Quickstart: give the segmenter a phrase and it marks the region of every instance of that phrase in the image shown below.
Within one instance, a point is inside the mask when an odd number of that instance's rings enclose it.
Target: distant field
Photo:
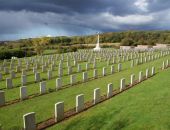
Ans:
[[[45,50],[43,53],[44,55],[53,54],[57,52],[57,50],[55,49],[50,49],[52,50],[48,49],[50,50]]]

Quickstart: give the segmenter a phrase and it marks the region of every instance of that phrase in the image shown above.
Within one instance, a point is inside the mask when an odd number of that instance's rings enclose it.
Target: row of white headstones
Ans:
[[[23,114],[24,129],[29,130],[34,130],[36,129],[36,125],[35,112],[31,112],[24,115]],[[64,111],[64,103],[63,101],[55,104],[55,113],[54,111],[55,117],[55,122],[58,122],[64,119],[65,118]],[[79,113],[84,110],[85,106],[84,98],[84,94],[80,94],[76,96],[76,113]],[[152,67],[151,74],[149,74],[149,69],[146,69],[146,75],[144,76],[142,71],[139,72],[139,77],[138,82],[142,82],[144,79],[144,78],[146,79],[155,74],[155,67]],[[94,89],[93,105],[94,105],[98,104],[101,100],[101,95],[100,88],[95,88],[97,89]],[[107,87],[107,97],[108,99],[112,97],[113,95],[113,84],[111,83],[109,83]],[[126,89],[125,78],[122,78],[120,81],[120,92]],[[130,85],[134,85],[135,81],[135,75],[133,74],[132,73],[131,78]]]
[[[35,112],[31,112],[24,115],[23,114],[24,129],[30,130],[28,129],[34,130],[36,129],[36,125]],[[55,104],[55,122],[58,122],[64,119],[65,118],[64,111],[64,102],[59,102]],[[84,98],[84,94],[80,94],[76,96],[76,113],[79,113],[84,110],[85,106]],[[151,74],[149,74],[149,69],[146,69],[146,73],[145,76],[144,76],[142,71],[139,72],[139,76],[138,83],[142,82],[145,79],[143,78],[147,79],[151,76],[154,76],[155,74],[155,67],[152,67],[151,72]],[[93,103],[94,105],[98,104],[101,100],[100,88],[96,88],[95,90],[94,88],[94,92]],[[109,83],[107,87],[107,97],[108,99],[112,97],[113,95],[113,84],[111,83]],[[122,78],[120,81],[120,92],[126,89],[125,78]],[[135,81],[135,75],[133,74],[131,74],[130,83],[131,86],[134,85]],[[164,60],[161,68],[164,69],[168,67],[169,67],[169,61],[168,58],[166,63],[166,65]]]
[[[22,100],[28,98],[27,92],[27,88],[26,86],[22,86],[21,88],[20,86],[20,97]],[[45,93],[47,92],[46,89],[46,82],[44,81],[42,82],[40,82],[40,95]],[[62,80],[61,78],[57,78],[56,81],[56,90],[60,89],[62,86]],[[70,75],[70,85],[74,85],[76,82],[76,75]],[[87,72],[83,72],[83,82],[89,81],[88,80],[88,74]],[[6,79],[8,87],[11,86],[12,86],[12,82],[11,79],[7,79],[7,81]],[[94,77],[93,77],[94,79],[98,77],[98,74],[97,69],[94,69]],[[106,67],[103,67],[103,72],[102,76],[106,76],[107,75],[106,72]],[[118,66],[118,71],[119,73],[122,69],[122,64],[119,63]],[[114,67],[112,64],[111,69],[111,74],[115,73],[114,72]],[[24,77],[22,77],[22,83],[26,84],[26,76],[24,80]],[[134,61],[132,61],[131,66],[132,68],[134,65]],[[38,77],[39,80],[37,81],[40,81],[40,76],[39,74]],[[169,64],[169,60],[167,60],[167,64]],[[35,76],[36,78],[37,80],[37,75]]]
[[[28,98],[27,89],[27,87],[26,86],[22,86],[21,88],[20,86],[20,97],[22,100]],[[42,82],[40,82],[40,94],[43,94],[47,92],[46,89],[46,82],[44,81]],[[61,78],[57,78],[56,81],[56,90],[60,89],[62,86],[62,80]],[[76,75],[70,75],[70,84],[73,85],[76,83]],[[88,80],[88,74],[87,72],[83,72],[83,82],[89,81]],[[6,81],[6,85],[7,83],[8,88],[12,88],[12,80],[7,78]],[[27,84],[26,83],[26,76],[25,74],[22,78],[22,83],[24,83],[23,85]],[[94,69],[94,79],[98,77],[97,69]],[[106,76],[106,67],[103,67],[103,72],[102,76]],[[118,67],[118,72],[122,70],[122,66],[119,62]],[[37,77],[37,72],[35,76],[36,79],[36,81],[38,76],[38,81],[40,81],[40,75],[39,73]],[[111,74],[115,73],[114,72],[114,66],[111,66]],[[132,60],[131,67],[135,66],[134,65],[134,60]],[[165,55],[164,54],[161,56],[166,56],[166,55],[170,53],[165,53]],[[1,95],[4,95],[3,93],[5,92],[3,91],[1,91]],[[166,64],[170,65],[169,64],[169,61],[168,59]],[[4,103],[0,104],[3,105],[4,105]],[[160,58],[158,57],[154,59]],[[4,102],[3,100],[0,102]],[[138,58],[137,61],[138,63]]]
[[[124,63],[125,59],[127,60],[131,60],[134,59],[138,56],[138,60],[136,61],[138,65],[139,58],[143,63],[142,59],[143,60],[142,56],[138,55],[136,56],[136,53],[134,56],[131,52],[131,58],[129,58],[129,54],[126,58],[126,55],[118,58],[114,57],[113,58],[113,62],[111,63],[115,64],[117,59],[117,63],[120,63],[121,59]],[[61,59],[60,62],[58,66],[58,75],[59,77],[63,76],[63,62]],[[52,71],[54,71],[54,66],[56,65],[55,63],[50,65],[52,66],[50,67],[47,74],[49,80],[52,76]],[[33,71],[33,75],[34,73],[36,78],[35,79],[36,82],[36,79],[39,80],[39,72],[37,72],[37,68],[39,68],[37,64],[35,65],[38,67],[33,67],[32,69]],[[71,66],[69,61],[67,61],[68,73],[69,76],[72,72],[72,66]],[[81,72],[81,65],[76,63],[78,62],[76,61],[74,61],[74,63],[73,67],[77,65],[78,66],[77,70],[79,70],[76,72]],[[15,72],[12,70],[10,73],[11,77],[10,78],[8,77],[9,80],[13,79],[17,76],[15,76]],[[21,78],[21,80],[23,79],[24,81],[26,74],[25,68],[24,70],[23,68],[21,75],[22,77],[22,74],[24,78]],[[47,69],[47,65],[42,65],[42,72],[45,72]],[[22,68],[21,62],[17,64],[20,64],[20,66],[16,66],[17,69],[16,69],[18,73],[20,70],[20,68]],[[95,58],[93,61],[93,68],[96,68],[96,65],[97,63]],[[89,63],[86,63],[86,70],[90,69],[89,68]],[[148,60],[149,60],[154,58],[152,54],[152,58],[151,56],[148,56]],[[6,67],[4,67],[4,71],[7,72],[8,72],[8,68]],[[1,73],[0,74],[0,81],[2,81],[3,77]],[[108,66],[110,63],[110,59],[112,58],[109,58],[107,62]],[[147,57],[145,57],[144,60],[147,60]],[[159,58],[159,55],[158,56]]]
[[[29,121],[30,121],[30,115],[33,115],[31,114],[27,114],[23,116],[25,117],[24,118],[25,124],[28,124],[24,126],[26,127],[27,126],[29,127],[30,125],[32,128],[32,124],[31,126]],[[20,92],[22,93],[20,93],[22,98],[25,97],[26,93],[26,88],[22,87],[24,88],[21,87]],[[0,103],[5,102],[5,99],[4,92],[1,92],[0,95],[0,100],[1,98]],[[160,54],[162,55],[158,56],[156,56],[158,57],[154,59],[156,59],[163,56],[169,55],[169,51],[166,51]],[[122,90],[125,88],[123,87],[125,84],[125,79],[121,79],[121,85],[120,90]],[[169,61],[168,59],[165,66],[165,62],[163,62],[163,64],[162,68],[164,68],[169,65]],[[139,74],[139,76],[140,78],[138,79],[142,79],[142,75],[143,75],[141,71]],[[153,66],[152,71],[152,76],[155,72],[155,70]],[[95,93],[98,93],[96,92],[101,90],[98,89],[97,90],[96,88]],[[131,80],[133,79],[134,75],[131,75]],[[148,72],[149,72],[147,69],[146,74],[146,76]],[[132,64],[134,64],[134,61],[132,60],[133,61]],[[43,86],[47,86],[45,85],[40,85]],[[81,98],[80,94],[79,96],[78,97],[79,97],[80,96]],[[46,87],[41,87],[44,88]],[[76,99],[78,100],[79,98]],[[32,118],[31,120],[33,121]],[[137,60],[139,60],[138,58]],[[27,119],[28,117],[28,121]]]

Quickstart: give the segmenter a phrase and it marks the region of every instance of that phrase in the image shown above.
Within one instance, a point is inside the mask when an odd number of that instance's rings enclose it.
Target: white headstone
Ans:
[[[112,64],[111,69],[111,74],[115,73],[114,72],[114,66]]]
[[[10,78],[6,78],[6,87],[7,89],[11,89],[13,86],[12,79]]]
[[[83,82],[86,82],[88,80],[88,76],[87,72],[83,72]]]
[[[140,83],[143,79],[143,72],[141,70],[139,73],[139,81]]]
[[[97,69],[94,69],[93,73],[93,77],[96,78],[98,77],[98,73]]]
[[[103,71],[102,75],[105,76],[106,76],[106,69],[107,68],[103,67]]]
[[[94,104],[98,104],[96,103],[100,102],[101,97],[100,96],[100,88],[96,88],[95,90],[94,88]]]
[[[76,80],[76,75],[70,75],[70,84],[73,85],[75,84]]]
[[[122,78],[120,82],[120,91],[122,91],[125,87],[125,78]]]
[[[24,129],[25,130],[36,130],[36,124],[35,117],[35,113],[33,112],[29,113],[28,113],[24,115],[23,115]]]
[[[58,122],[64,119],[64,102],[59,102],[55,104],[55,122]]]
[[[26,86],[22,86],[21,88],[20,86],[20,99],[23,100],[27,98],[28,97],[27,94],[27,87]]]
[[[131,76],[131,85],[133,85],[135,80],[135,75],[133,73]]]
[[[118,71],[119,73],[122,69],[122,64],[120,62],[118,65]]]
[[[110,98],[112,96],[113,90],[113,84],[111,83],[108,84],[107,93],[107,98]]]
[[[79,94],[81,95],[77,95],[76,98],[76,112],[81,112],[84,108],[84,94]]]
[[[23,86],[27,84],[27,76],[25,75],[21,75],[21,85]]]
[[[151,75],[153,76],[155,73],[155,67],[152,67],[152,70]]]
[[[46,93],[46,81],[42,81],[41,83],[40,81],[40,94],[42,94]]]
[[[37,72],[35,74],[35,82],[40,82],[40,74],[41,73]]]
[[[5,92],[4,91],[0,91],[0,106],[6,105],[5,104]]]
[[[61,78],[57,78],[56,81],[56,89],[58,89],[62,87],[62,82]]]

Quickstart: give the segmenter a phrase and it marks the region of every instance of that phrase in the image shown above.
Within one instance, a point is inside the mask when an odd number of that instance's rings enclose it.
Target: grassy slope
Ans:
[[[106,88],[107,84],[111,82],[113,83],[116,89],[119,85],[120,78],[125,77],[129,83],[130,78],[130,74],[135,73],[137,79],[138,77],[138,73],[140,70],[145,71],[147,67],[150,68],[154,66],[157,68],[161,66],[163,60],[164,60],[170,57],[169,56],[164,58],[163,58],[153,62],[148,63],[138,66],[136,66],[132,69],[127,69],[119,73],[116,73],[112,75],[104,77],[101,79],[97,79],[77,86],[79,86],[80,87],[76,87],[70,88],[60,91],[49,94],[39,97],[16,104],[6,107],[0,109],[0,122],[3,126],[3,128],[8,129],[14,126],[20,127],[23,125],[22,122],[22,115],[28,112],[34,111],[36,114],[37,122],[39,122],[45,120],[50,117],[53,116],[54,112],[54,104],[60,101],[64,101],[65,103],[65,108],[66,110],[75,106],[75,96],[82,93],[85,94],[85,100],[91,100],[93,95],[93,89],[98,87],[102,89],[101,90],[102,94],[106,92]],[[10,116],[5,116],[8,115]]]
[[[150,129],[155,130],[170,130],[170,101],[169,103],[170,95],[170,81],[169,77],[170,73],[170,69],[167,69],[148,80],[129,90],[103,103],[96,106],[91,109],[76,116],[66,121],[49,128],[51,130],[100,130],[98,129],[107,130],[121,130],[119,129],[128,130],[146,130]]]

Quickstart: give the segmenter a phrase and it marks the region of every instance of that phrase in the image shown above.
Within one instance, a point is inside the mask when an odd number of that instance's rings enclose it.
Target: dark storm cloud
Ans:
[[[102,12],[109,11],[115,14],[120,14],[124,15],[128,13],[132,13],[134,12],[134,8],[132,8],[132,2],[133,4],[134,0],[117,0],[119,1],[113,0],[11,0],[10,2],[6,0],[0,0],[0,10],[8,10],[17,11],[24,10],[36,12],[47,12],[64,13],[68,14],[73,13],[97,13]]]
[[[163,10],[169,9],[170,7],[170,1],[168,0],[150,0],[148,1],[149,3],[148,7],[151,13],[152,12],[157,12]]]
[[[164,29],[170,29],[170,25],[168,24],[170,21],[170,4],[169,0],[13,0],[9,1],[5,0],[0,0],[0,40],[9,38],[13,39],[21,37],[25,37],[51,34],[56,35],[80,35],[90,33],[94,33],[97,31],[105,32],[110,31],[115,31],[132,29],[133,30],[137,29],[141,30]]]

